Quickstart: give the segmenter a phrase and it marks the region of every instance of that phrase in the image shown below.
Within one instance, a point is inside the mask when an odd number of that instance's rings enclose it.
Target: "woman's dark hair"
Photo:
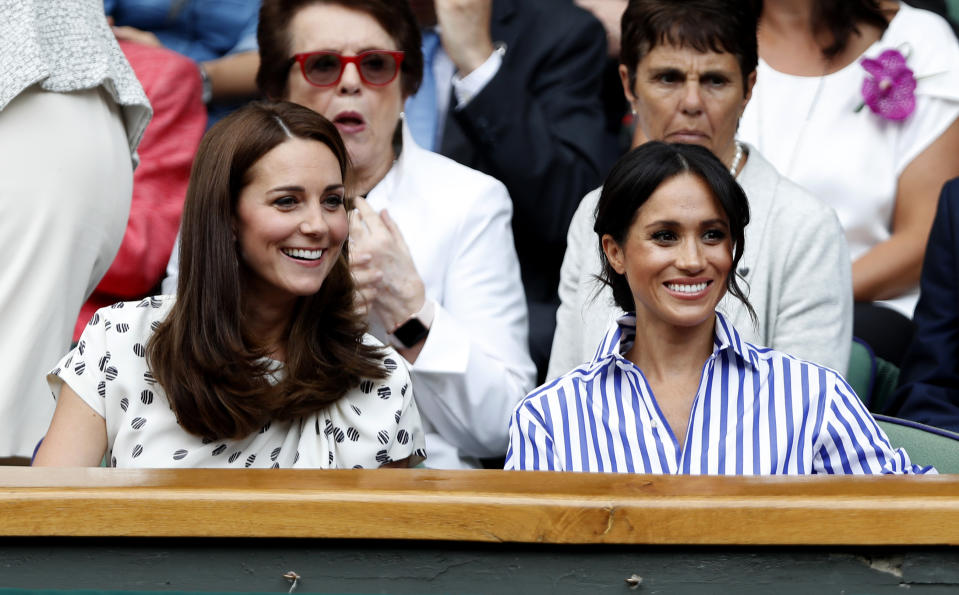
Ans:
[[[340,398],[363,378],[384,378],[379,349],[362,343],[365,325],[354,309],[354,290],[345,241],[339,256],[317,294],[297,299],[286,336],[284,378],[274,385],[268,381],[271,366],[266,350],[250,332],[244,316],[245,276],[249,274],[240,256],[233,225],[240,191],[250,182],[251,168],[270,150],[291,138],[311,139],[328,146],[337,160],[345,183],[349,180],[348,154],[335,126],[318,114],[294,103],[251,103],[221,120],[205,134],[194,161],[181,222],[180,269],[176,300],[167,318],[157,327],[146,348],[152,374],[165,391],[180,425],[188,432],[202,437],[239,438],[254,432],[270,421],[300,418]]]
[[[823,56],[827,59],[831,59],[842,53],[846,48],[850,38],[854,33],[859,34],[858,23],[863,23],[875,26],[882,32],[886,30],[888,21],[882,10],[878,0],[815,0],[812,17],[812,29],[814,34],[821,31],[829,33],[833,41],[830,45],[822,48]],[[763,9],[763,0],[751,0],[757,14],[760,17]]]
[[[740,65],[745,94],[748,76],[756,69],[758,63],[757,34],[758,15],[752,3],[742,0],[629,0],[621,21],[621,44],[620,61],[628,70],[631,89],[635,87],[635,78],[639,62],[652,50],[660,45],[670,45],[678,47],[689,47],[699,52],[731,53]]]
[[[414,15],[406,0],[263,0],[260,11],[257,35],[259,47],[260,64],[256,77],[258,87],[262,94],[271,99],[281,99],[286,97],[288,77],[292,64],[292,43],[290,28],[293,19],[300,10],[313,5],[336,5],[367,14],[375,20],[395,41],[398,49],[405,53],[401,68],[401,83],[403,95],[410,96],[416,93],[423,76],[423,61],[420,30]]]
[[[610,287],[616,304],[624,311],[634,311],[636,307],[632,292],[625,277],[614,270],[602,248],[602,237],[608,233],[618,245],[623,246],[641,207],[665,181],[682,174],[696,175],[709,187],[729,220],[729,230],[733,245],[733,260],[726,284],[727,291],[742,302],[754,322],[757,316],[736,279],[736,271],[744,249],[744,231],[750,217],[747,197],[734,178],[720,161],[707,149],[697,145],[671,144],[655,141],[646,143],[630,151],[614,165],[605,182],[596,209],[594,230],[597,235],[600,255],[603,266],[599,280]]]

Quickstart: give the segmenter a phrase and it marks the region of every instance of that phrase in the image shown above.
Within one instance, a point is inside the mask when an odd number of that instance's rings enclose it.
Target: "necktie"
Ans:
[[[405,107],[406,120],[414,139],[418,145],[429,150],[434,150],[436,142],[437,118],[436,82],[433,73],[433,60],[440,45],[440,38],[434,29],[423,30],[422,49],[424,60],[423,79],[418,92],[407,100]]]

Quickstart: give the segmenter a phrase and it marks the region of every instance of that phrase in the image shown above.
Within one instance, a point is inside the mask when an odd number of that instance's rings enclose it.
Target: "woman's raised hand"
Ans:
[[[422,308],[425,302],[425,287],[416,269],[407,245],[398,227],[385,210],[378,213],[362,198],[356,198],[356,209],[351,213],[350,228],[350,265],[358,295],[359,306],[378,320],[387,331],[393,330]]]

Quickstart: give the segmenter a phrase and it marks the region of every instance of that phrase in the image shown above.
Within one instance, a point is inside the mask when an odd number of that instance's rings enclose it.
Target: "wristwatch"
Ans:
[[[205,105],[210,103],[212,96],[212,82],[207,71],[203,65],[204,64],[198,62],[197,64],[202,82],[202,101]]]
[[[410,349],[428,336],[432,322],[434,313],[433,302],[427,298],[424,303],[423,307],[417,312],[411,315],[408,319],[393,330],[390,334],[391,342],[402,348]]]

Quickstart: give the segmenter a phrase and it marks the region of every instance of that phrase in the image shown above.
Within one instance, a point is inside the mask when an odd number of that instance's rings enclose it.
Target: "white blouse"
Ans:
[[[752,144],[786,177],[792,179],[835,209],[846,234],[852,259],[856,260],[875,245],[890,238],[899,177],[905,168],[959,117],[959,45],[947,23],[938,15],[902,4],[881,39],[864,52],[863,57],[875,58],[886,49],[900,49],[918,80],[915,112],[902,122],[886,120],[866,107],[857,112],[856,108],[863,102],[861,88],[866,72],[857,60],[835,73],[818,77],[795,76],[778,72],[760,59],[756,86],[740,124],[739,138]],[[918,293],[918,288],[886,303],[911,318]]]
[[[55,398],[64,383],[106,421],[109,466],[117,467],[168,468],[196,467],[317,468],[375,468],[387,462],[410,458],[413,465],[425,458],[424,437],[405,361],[390,348],[384,348],[384,365],[390,373],[384,380],[364,380],[340,399],[306,417],[290,421],[270,421],[257,432],[238,440],[209,438],[192,435],[180,427],[163,390],[147,367],[145,344],[159,323],[168,315],[173,303],[172,295],[116,304],[98,311],[86,327],[75,349],[64,357],[47,377]],[[282,364],[277,361],[272,380],[278,381],[282,374]],[[369,335],[366,342],[377,341]]]

